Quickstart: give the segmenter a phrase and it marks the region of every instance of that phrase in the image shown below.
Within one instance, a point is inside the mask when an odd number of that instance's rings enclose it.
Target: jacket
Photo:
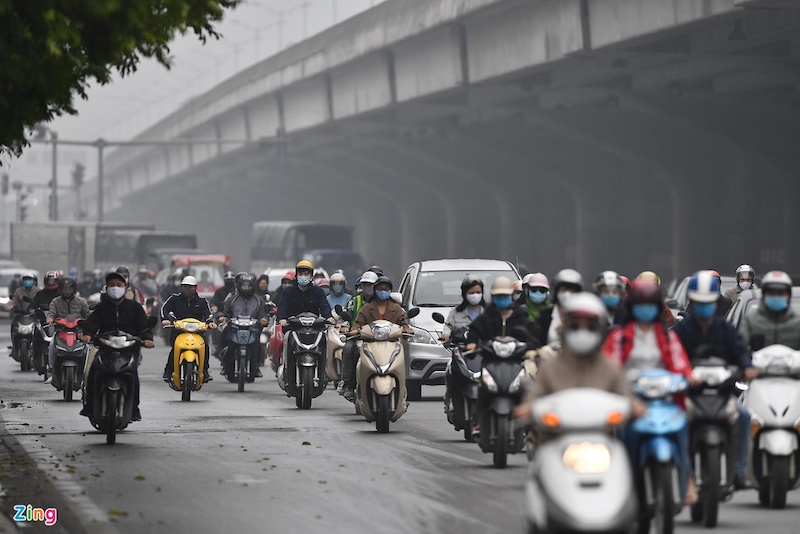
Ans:
[[[196,294],[190,299],[187,300],[181,293],[175,293],[168,298],[164,303],[161,309],[161,320],[173,320],[170,316],[170,312],[174,313],[175,317],[178,319],[194,318],[200,321],[208,321],[212,314],[210,308],[206,299]]]
[[[554,307],[552,305],[542,310],[541,310],[536,321],[534,323],[533,330],[534,336],[540,346],[548,345],[548,334],[552,322],[552,318],[554,311]]]
[[[304,312],[307,312],[322,316],[327,319],[331,317],[331,309],[323,289],[313,284],[309,284],[306,290],[302,290],[296,282],[288,287],[282,292],[278,307],[276,319],[280,321]]]
[[[664,368],[668,371],[686,376],[687,378],[691,376],[691,365],[678,336],[672,331],[666,329],[661,323],[654,323],[653,325]],[[603,353],[618,365],[624,368],[633,347],[635,322],[629,322],[625,325],[614,329],[608,336],[602,347]]]
[[[499,310],[494,305],[490,304],[478,318],[471,323],[467,338],[468,343],[487,342],[495,337],[502,336],[511,336],[516,337],[521,341],[535,341],[533,326],[529,319],[525,309],[515,304],[512,305],[512,313],[507,320],[503,320]],[[524,328],[528,333],[527,339],[521,339],[514,331],[517,326]]]
[[[268,317],[264,300],[254,294],[249,299],[241,295],[237,295],[231,299],[224,301],[224,310],[216,315],[223,315],[227,317],[232,317],[247,316],[251,318],[262,319],[267,319]]]
[[[139,336],[144,340],[153,340],[152,331],[147,326],[147,316],[142,306],[134,301],[124,298],[117,305],[105,293],[96,307],[85,321],[83,329],[84,333],[91,335],[104,332],[120,330],[132,335]]]
[[[29,305],[29,304],[24,301],[23,297],[27,296],[32,299],[42,289],[38,286],[34,286],[30,288],[25,288],[24,286],[20,286],[15,291],[10,302],[7,306],[7,309],[12,310],[18,309],[27,310]]]
[[[38,310],[40,305],[44,305],[49,306],[53,299],[60,296],[60,292],[57,288],[51,289],[44,288],[36,293],[32,298],[33,303],[28,305]]]
[[[697,349],[702,345],[710,344],[714,346],[713,355],[723,359],[731,365],[744,369],[751,366],[751,359],[745,343],[741,336],[734,326],[723,319],[715,316],[711,317],[708,330],[704,331],[699,323],[692,315],[678,322],[672,330],[679,338],[690,360],[694,361],[697,357]]]
[[[748,345],[752,345],[753,335],[764,335],[764,346],[775,344],[781,344],[796,350],[800,349],[800,316],[790,307],[785,312],[776,314],[766,309],[762,302],[755,311],[744,315],[739,327],[739,331],[744,340]]]
[[[50,308],[45,313],[46,319],[53,320],[65,317],[69,315],[76,315],[82,318],[86,318],[89,313],[88,304],[86,300],[78,296],[74,296],[68,300],[60,296],[53,299],[50,304]]]
[[[326,296],[331,309],[334,309],[337,304],[343,307],[341,308],[346,308],[353,297],[349,294],[344,292],[337,296],[333,292]]]
[[[360,328],[377,320],[385,320],[404,327],[408,327],[408,321],[404,309],[398,304],[391,300],[386,301],[387,305],[386,311],[383,317],[379,314],[378,305],[379,301],[374,298],[362,306],[355,321],[354,328]]]
[[[451,336],[453,332],[465,327],[469,326],[472,322],[467,312],[467,307],[460,311],[457,310],[457,307],[452,308],[447,317],[443,326],[443,333]],[[480,313],[484,313],[482,309]]]
[[[626,396],[632,396],[625,382],[623,373],[619,365],[604,356],[600,353],[586,357],[580,358],[570,353],[566,347],[562,347],[559,356],[555,358],[543,359],[539,364],[535,382],[526,400],[531,400],[563,390],[578,387],[590,387]]]

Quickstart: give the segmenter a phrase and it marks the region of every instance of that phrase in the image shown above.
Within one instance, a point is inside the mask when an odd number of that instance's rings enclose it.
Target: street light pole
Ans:
[[[56,132],[49,129],[52,142],[52,170],[51,193],[50,207],[51,211],[50,218],[54,221],[58,221],[58,210],[57,177],[57,156],[58,136]]]
[[[98,207],[97,222],[103,222],[104,206],[104,179],[103,156],[104,149],[107,144],[104,139],[100,138],[94,143],[98,150]]]

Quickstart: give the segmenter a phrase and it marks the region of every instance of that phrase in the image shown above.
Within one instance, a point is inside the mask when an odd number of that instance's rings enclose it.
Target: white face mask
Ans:
[[[752,286],[752,282],[748,281],[746,282],[740,282],[739,285],[742,290],[747,290],[751,288]]]
[[[577,356],[589,356],[600,348],[603,338],[601,334],[587,329],[579,329],[577,330],[569,330],[564,335],[564,344],[571,352]]]
[[[126,288],[117,286],[107,287],[107,293],[112,300],[118,300],[124,297]]]
[[[466,300],[467,300],[469,304],[474,306],[480,304],[481,301],[483,297],[482,293],[473,293],[471,294],[467,294],[466,296]]]

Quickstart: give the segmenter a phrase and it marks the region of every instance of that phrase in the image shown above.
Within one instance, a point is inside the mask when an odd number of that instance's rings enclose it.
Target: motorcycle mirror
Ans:
[[[398,292],[391,292],[390,294],[390,298],[395,302],[398,304],[402,305],[402,293]]]
[[[738,390],[743,391],[745,391],[749,389],[749,386],[746,384],[742,382],[737,381],[736,383],[735,381],[735,386]]]
[[[416,307],[408,311],[406,315],[407,315],[408,320],[409,319],[413,318],[419,315],[421,311],[420,308]]]
[[[353,319],[352,314],[342,308],[342,306],[337,304],[334,309],[337,315],[347,322],[352,322]]]
[[[442,314],[438,312],[434,312],[432,315],[432,319],[436,322],[440,324],[444,324],[445,323],[445,319],[443,315]]]
[[[175,314],[173,313],[175,312],[170,312],[169,315],[171,319],[176,320],[177,320],[177,318]]]

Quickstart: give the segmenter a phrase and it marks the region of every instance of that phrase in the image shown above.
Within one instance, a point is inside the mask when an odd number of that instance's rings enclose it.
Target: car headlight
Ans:
[[[489,392],[495,393],[498,392],[498,386],[495,380],[489,371],[485,367],[481,372],[481,378],[483,383]]]
[[[509,393],[517,393],[522,385],[524,379],[525,380],[527,376],[525,369],[522,369],[511,383],[509,386]]]
[[[371,327],[372,337],[377,341],[386,341],[388,338],[391,331],[391,326],[393,325],[387,324],[377,325]]]
[[[610,452],[604,444],[598,443],[583,442],[569,445],[564,452],[562,456],[562,460],[564,464],[575,472],[581,474],[597,474],[609,472],[611,465],[611,461]]]
[[[500,358],[507,358],[511,356],[515,352],[516,348],[516,341],[496,341],[498,340],[492,342],[492,349],[496,356]]]
[[[438,344],[437,339],[428,331],[424,329],[417,327],[411,327],[414,334],[413,342],[417,343],[426,344]]]

